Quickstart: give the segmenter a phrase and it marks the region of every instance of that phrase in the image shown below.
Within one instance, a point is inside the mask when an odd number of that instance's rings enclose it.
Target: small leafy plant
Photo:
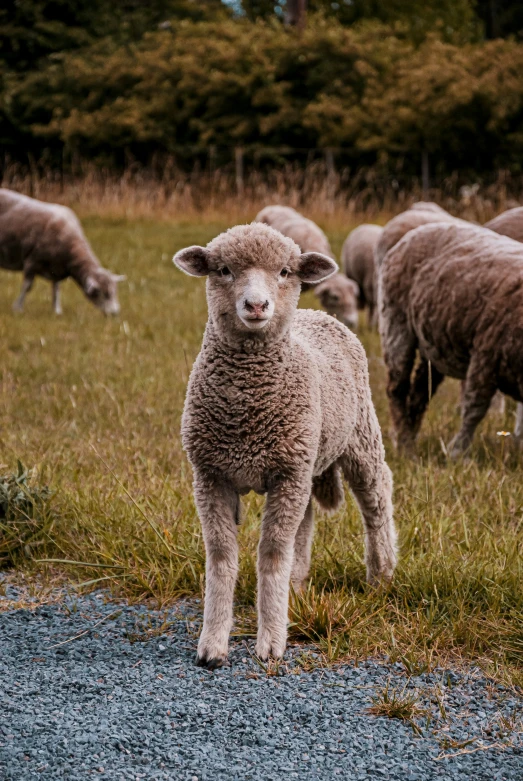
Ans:
[[[49,503],[52,493],[47,486],[40,487],[31,483],[32,471],[27,469],[18,461],[16,474],[0,475],[0,569],[12,566],[19,555],[30,555],[32,547],[38,545],[44,532],[49,526],[51,521],[49,509]]]

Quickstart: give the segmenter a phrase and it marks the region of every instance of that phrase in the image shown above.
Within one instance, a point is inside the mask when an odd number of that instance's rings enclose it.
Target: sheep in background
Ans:
[[[62,314],[58,283],[71,276],[81,288],[89,300],[106,314],[118,314],[119,308],[117,293],[117,283],[125,278],[102,268],[91,248],[73,211],[63,206],[45,203],[6,189],[0,189],[0,267],[8,270],[22,271],[24,276],[20,295],[13,305],[14,311],[22,311],[25,299],[33,284],[35,276],[40,276],[51,281],[53,288],[53,307],[56,314]]]
[[[454,217],[439,207],[435,209],[431,208],[427,209],[418,208],[412,208],[392,218],[385,226],[376,247],[375,256],[375,261],[378,271],[387,252],[393,247],[409,232],[423,225],[438,222],[450,222],[465,225],[471,225],[469,223]],[[437,206],[434,204],[429,204],[429,206]]]
[[[256,216],[254,221],[268,225],[294,241],[300,248],[302,252],[318,252],[334,259],[328,239],[322,230],[311,220],[305,217],[291,207],[276,205],[270,205],[261,210]],[[328,313],[336,317],[350,328],[356,328],[358,321],[358,288],[342,274],[335,274],[323,283],[321,287],[312,286],[322,305]],[[310,285],[303,285],[302,290],[309,289]]]
[[[283,656],[286,647],[289,583],[299,590],[308,574],[313,532],[312,495],[324,509],[333,510],[343,501],[342,472],[360,507],[365,527],[367,578],[372,584],[392,578],[396,560],[394,525],[392,515],[392,476],[386,464],[380,429],[371,398],[366,355],[358,339],[341,323],[319,311],[297,310],[301,283],[317,284],[337,270],[333,259],[315,252],[302,253],[294,242],[266,225],[254,223],[235,227],[214,239],[206,248],[195,246],[177,252],[173,262],[189,275],[207,277],[208,320],[201,350],[191,372],[182,421],[182,441],[194,471],[194,493],[206,547],[206,586],[203,629],[198,646],[197,663],[212,669],[225,663],[233,617],[233,595],[238,569],[237,526],[240,518],[239,497],[251,490],[267,495],[258,554],[258,629],[256,651],[260,659]]]
[[[341,258],[342,267],[346,276],[357,284],[359,289],[359,305],[361,309],[368,308],[368,321],[371,326],[376,326],[377,304],[377,290],[374,255],[376,247],[381,236],[383,228],[377,225],[369,224],[362,224],[353,230],[347,237],[342,247]]]
[[[523,207],[517,207],[505,211],[483,226],[501,235],[505,235],[512,239],[523,243]],[[514,433],[516,437],[523,439],[523,404],[519,403],[516,409],[516,424]]]
[[[485,415],[497,388],[520,403],[523,399],[523,246],[517,242],[478,226],[455,221],[436,225],[426,225],[411,231],[385,255],[380,274],[380,330],[385,361],[389,375],[387,392],[399,445],[410,448],[418,431],[429,400],[446,375],[463,380],[462,427],[448,448],[452,457],[458,456],[470,446],[476,427]],[[417,351],[421,358],[411,382]],[[516,429],[521,437],[521,410]]]
[[[305,217],[293,208],[279,205],[270,205],[261,210],[253,220],[268,225],[294,241],[300,248],[302,252],[318,252],[334,259],[335,258],[326,235],[313,221]]]
[[[523,243],[523,207],[518,207],[507,210],[485,224],[484,227],[489,229],[499,234],[507,236],[515,240]]]

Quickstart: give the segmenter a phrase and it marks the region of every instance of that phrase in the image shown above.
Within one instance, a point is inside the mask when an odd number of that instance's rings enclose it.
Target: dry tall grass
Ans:
[[[474,182],[463,186],[456,176],[449,176],[425,194],[416,180],[411,180],[406,190],[391,176],[387,177],[371,171],[352,174],[347,168],[341,171],[327,170],[323,162],[314,162],[304,166],[289,164],[263,171],[251,169],[240,182],[234,171],[226,168],[212,171],[195,168],[191,173],[183,172],[170,160],[161,170],[145,169],[131,166],[120,176],[90,164],[78,164],[73,175],[35,166],[31,170],[16,164],[5,166],[1,184],[34,197],[71,206],[85,216],[103,215],[130,219],[145,218],[163,220],[241,223],[249,220],[264,206],[270,203],[284,203],[298,209],[333,230],[368,221],[382,223],[417,200],[434,200],[454,214],[483,224],[503,210],[518,205],[523,198],[523,177],[512,177],[501,171],[493,182],[482,186]]]
[[[179,426],[187,378],[199,346],[206,317],[204,284],[177,273],[170,260],[175,250],[190,243],[205,243],[231,222],[180,222],[91,218],[84,221],[87,233],[105,266],[129,276],[121,291],[122,314],[119,320],[106,320],[89,304],[71,281],[64,285],[64,317],[52,316],[49,283],[39,280],[28,297],[25,315],[14,316],[10,309],[20,284],[20,276],[1,271],[0,297],[0,463],[5,471],[15,471],[17,459],[38,469],[39,480],[53,489],[52,522],[37,557],[84,563],[60,565],[77,585],[105,586],[134,600],[153,598],[162,605],[182,594],[202,595],[205,556],[192,496],[190,471],[181,450]],[[386,437],[388,456],[395,478],[396,519],[400,534],[400,564],[390,590],[377,591],[365,586],[361,521],[349,496],[346,507],[331,518],[319,514],[309,592],[292,600],[291,638],[316,642],[326,660],[386,653],[412,671],[426,669],[449,659],[479,660],[488,671],[513,682],[523,683],[523,503],[522,458],[496,430],[512,428],[514,405],[509,404],[504,417],[491,413],[480,429],[469,461],[448,464],[442,443],[449,441],[458,424],[456,383],[446,382],[434,398],[420,437],[417,462],[396,456],[387,437],[389,422],[378,336],[365,330],[360,334],[368,354],[374,400]],[[262,500],[249,494],[241,537],[241,570],[237,592],[237,634],[250,635],[254,629],[255,557]],[[339,252],[347,226],[328,232],[335,252]],[[51,566],[20,559],[19,565],[33,573]],[[315,297],[308,292],[301,304],[315,307]]]

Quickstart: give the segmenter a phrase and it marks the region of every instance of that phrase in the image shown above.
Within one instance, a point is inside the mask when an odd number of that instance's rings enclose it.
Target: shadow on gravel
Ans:
[[[303,647],[291,649],[279,675],[266,675],[242,643],[232,647],[230,667],[209,673],[193,666],[200,607],[196,602],[181,603],[167,615],[136,606],[107,602],[101,593],[66,599],[59,605],[0,613],[0,777],[9,781],[33,779],[128,778],[225,781],[244,779],[275,780],[379,779],[427,781],[431,779],[489,781],[520,781],[523,777],[522,702],[513,692],[492,685],[474,670],[464,674],[441,670],[410,678],[398,667],[372,661],[333,669],[299,670]],[[389,708],[391,699],[400,708]]]

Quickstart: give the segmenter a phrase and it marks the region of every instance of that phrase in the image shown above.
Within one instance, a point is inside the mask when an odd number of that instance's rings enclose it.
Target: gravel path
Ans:
[[[430,779],[521,780],[523,776],[523,742],[516,721],[521,718],[522,702],[511,691],[492,686],[476,672],[461,674],[441,670],[409,679],[399,667],[372,662],[335,669],[299,672],[297,661],[304,649],[293,649],[280,676],[266,676],[241,642],[233,648],[230,667],[211,673],[193,666],[200,607],[196,602],[182,604],[168,614],[169,626],[152,631],[164,618],[142,606],[108,603],[100,593],[30,610],[0,612],[0,777],[6,781],[65,778],[214,780],[251,779],[275,780],[380,779],[423,781]],[[424,713],[417,718],[421,736],[406,722],[369,714],[374,698],[386,685],[415,694]],[[16,596],[8,586],[6,596]]]

